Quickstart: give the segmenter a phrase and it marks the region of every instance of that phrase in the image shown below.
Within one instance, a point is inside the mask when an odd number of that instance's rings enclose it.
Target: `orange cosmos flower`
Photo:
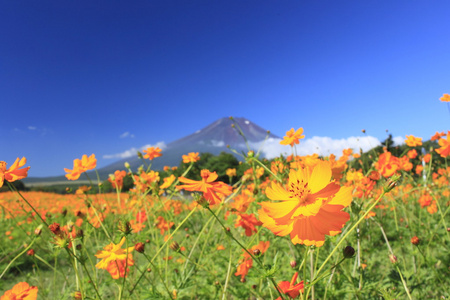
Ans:
[[[146,211],[142,209],[137,213],[136,217],[136,221],[140,223],[143,223],[148,220],[147,219]]]
[[[145,153],[147,153],[142,157],[147,158],[150,160],[153,160],[154,158],[162,156],[163,155],[159,152],[163,151],[158,147],[150,147],[142,151]]]
[[[68,180],[77,180],[80,176],[80,175],[88,170],[93,170],[96,166],[97,161],[94,154],[90,155],[92,156],[83,155],[81,160],[79,159],[75,159],[74,162],[74,166],[72,170],[65,168],[63,170],[69,174],[64,175],[66,176]]]
[[[422,138],[417,138],[412,135],[408,136],[407,134],[406,137],[405,143],[410,147],[421,146],[422,144]]]
[[[182,155],[183,164],[184,163],[193,163],[198,161],[199,159],[200,161],[199,153],[197,152],[191,152],[187,154],[189,155]]]
[[[155,187],[160,179],[159,172],[156,172],[152,170],[151,170],[147,173],[143,171],[142,171],[140,175],[133,175],[135,180],[134,179],[134,183],[135,185],[137,190],[143,193],[149,188]]]
[[[304,282],[302,281],[296,284],[297,279],[298,275],[298,272],[295,272],[290,282],[288,281],[283,281],[278,284],[278,288],[280,292],[287,295],[291,298],[293,299],[299,296],[301,290],[303,293],[304,287]]]
[[[279,160],[276,160],[271,162],[271,171],[276,175],[284,172],[285,168],[286,168],[283,162]]]
[[[184,189],[188,191],[197,191],[202,192],[206,200],[212,205],[220,202],[222,196],[228,196],[232,191],[232,187],[220,181],[214,182],[218,177],[215,171],[211,173],[209,170],[203,169],[205,170],[201,170],[201,174],[202,180],[198,181],[193,180],[183,177],[178,178],[180,182],[185,183],[185,185],[179,185],[175,187],[178,189]]]
[[[273,182],[265,191],[269,199],[274,200],[278,200],[280,202],[264,202],[260,203],[259,217],[265,227],[272,231],[275,235],[284,236],[289,235],[294,244],[300,244],[320,246],[324,245],[325,235],[335,235],[341,232],[342,227],[350,218],[349,214],[340,210],[349,205],[352,200],[352,187],[341,187],[335,180],[331,181],[332,171],[329,161],[320,161],[312,168],[301,168],[298,170],[291,169],[289,176],[289,182],[285,189],[280,184]]]
[[[118,188],[116,189],[121,190],[123,186],[123,179],[126,175],[126,171],[122,170],[122,171],[117,170],[114,172],[114,176],[110,176],[108,179],[108,180],[111,184],[113,188]]]
[[[248,250],[253,253],[256,250],[258,250],[260,254],[260,255],[266,252],[268,248],[270,245],[270,241],[261,241],[256,245],[253,246]],[[247,252],[244,251],[243,256],[247,258],[249,258],[250,257]]]
[[[443,94],[443,95],[440,99],[440,101],[445,102],[450,102],[450,95],[448,94]]]
[[[167,222],[162,216],[158,216],[157,219],[156,227],[161,230],[160,231],[161,235],[162,235],[174,225],[174,222]]]
[[[235,228],[239,227],[240,226],[244,228],[246,236],[251,236],[252,234],[257,232],[257,230],[255,226],[261,226],[262,224],[261,222],[257,220],[254,214],[253,213],[251,214],[238,214],[238,216],[235,222]]]
[[[250,259],[245,259],[242,261],[241,262],[237,268],[237,271],[233,274],[236,276],[241,276],[241,281],[243,281],[245,280],[245,276],[247,275],[249,270],[252,266],[253,265],[253,261],[250,257]]]
[[[216,250],[221,251],[221,250],[225,250],[225,247],[222,245],[218,245],[216,249]]]
[[[250,203],[254,201],[253,194],[251,193],[246,189],[240,194],[233,198],[233,202],[230,204],[232,208],[233,209],[237,211],[242,213],[246,211]]]
[[[427,211],[431,214],[433,214],[437,212],[438,211],[437,208],[436,201],[432,200],[434,201],[427,207]]]
[[[443,138],[439,139],[439,141],[438,142],[441,147],[441,148],[435,150],[440,156],[445,158],[446,157],[450,155],[450,132],[449,130],[446,136],[446,139]]]
[[[102,260],[96,264],[96,268],[101,269],[106,269],[111,275],[114,279],[118,279],[120,277],[126,277],[126,273],[129,271],[128,268],[125,271],[125,265],[130,266],[134,265],[131,252],[134,250],[134,246],[129,247],[124,249],[121,248],[125,242],[125,238],[124,236],[118,244],[111,243],[103,248],[105,249],[97,252],[96,257]]]
[[[407,153],[407,155],[409,159],[413,159],[417,157],[418,153],[417,153],[416,149],[411,149],[413,150],[409,150]]]
[[[146,225],[142,223],[138,222],[135,220],[130,220],[130,225],[132,229],[133,234],[134,233],[138,233],[139,232],[146,227]]]
[[[132,258],[131,254],[129,254],[127,261],[123,260],[117,260],[109,263],[106,269],[109,272],[113,279],[117,279],[126,277],[129,272],[129,270],[128,266],[130,266],[134,265],[134,261]],[[134,248],[134,246],[130,248]]]
[[[13,288],[7,291],[1,296],[0,300],[33,300],[37,299],[38,288],[35,286],[31,286],[27,283],[25,282],[21,282],[17,284],[16,284]]]
[[[294,128],[291,128],[290,130],[286,132],[286,137],[285,135],[282,141],[280,141],[280,144],[294,146],[294,144],[299,144],[299,140],[304,138],[306,136],[302,135],[303,133],[303,128],[300,128],[295,131],[294,132]]]
[[[418,201],[422,208],[429,206],[432,203],[433,199],[431,195],[425,193],[420,197]]]
[[[170,176],[163,179],[164,183],[160,186],[160,189],[165,189],[170,187],[175,180],[176,178],[172,173]]]
[[[389,152],[384,152],[379,156],[378,160],[374,165],[376,169],[380,172],[382,176],[387,177],[389,177],[396,173],[396,171],[400,169],[400,163],[398,158],[394,156]]]
[[[423,168],[424,169],[422,165],[416,165],[415,172],[418,176],[419,175],[423,172]]]
[[[409,157],[407,156],[402,156],[399,160],[400,168],[403,170],[407,172],[413,169],[413,164],[409,161]]]
[[[234,168],[227,168],[226,171],[226,175],[229,177],[235,177],[236,175],[236,169]]]
[[[237,268],[237,270],[234,275],[237,276],[241,275],[241,281],[245,280],[245,277],[248,273],[249,269],[251,268],[253,264],[253,260],[251,256],[245,251],[243,249],[243,257],[241,260],[240,264]],[[253,252],[258,251],[260,255],[266,252],[270,244],[270,241],[260,241],[260,243],[251,247],[249,250],[250,253],[255,253]]]
[[[22,156],[22,159],[17,158],[11,167],[7,169],[6,168],[7,163],[3,161],[0,161],[0,189],[3,185],[5,180],[9,182],[11,182],[22,179],[27,177],[27,173],[30,167],[28,167],[20,169],[22,167],[26,164],[26,158]]]
[[[434,140],[438,140],[443,136],[445,136],[445,133],[444,132],[438,133],[440,132],[436,132],[431,138],[432,142]]]

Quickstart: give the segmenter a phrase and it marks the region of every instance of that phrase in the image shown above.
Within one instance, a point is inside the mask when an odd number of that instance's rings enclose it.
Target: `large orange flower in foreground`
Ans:
[[[21,282],[17,284],[12,288],[13,289],[7,291],[1,296],[0,300],[33,300],[37,299],[38,288],[35,286],[31,286],[27,283],[25,282]]]
[[[300,128],[295,131],[294,132],[294,128],[290,128],[292,129],[288,131],[287,130],[286,135],[282,141],[280,141],[280,144],[294,146],[294,144],[299,144],[299,140],[304,138],[306,136],[302,135],[303,133],[303,128]]]
[[[81,160],[79,159],[75,159],[74,162],[74,166],[72,170],[65,168],[63,170],[69,174],[64,175],[66,176],[68,180],[77,180],[80,176],[80,175],[88,170],[93,170],[96,166],[97,161],[95,157],[95,154],[90,155],[92,156],[83,155]]]
[[[179,185],[175,187],[178,189],[184,189],[188,191],[197,191],[202,192],[205,199],[212,205],[220,202],[223,196],[228,196],[232,191],[232,187],[228,185],[223,182],[214,182],[218,177],[215,171],[211,173],[209,170],[203,169],[205,170],[201,170],[201,174],[202,180],[198,181],[193,180],[183,177],[179,177],[178,180],[186,185]]]
[[[350,218],[349,214],[340,210],[349,205],[352,200],[352,187],[341,187],[335,180],[331,181],[332,173],[331,164],[327,161],[320,161],[312,168],[301,168],[298,170],[291,169],[288,184],[285,188],[278,183],[272,182],[271,186],[266,188],[266,195],[272,200],[278,200],[278,202],[264,202],[260,203],[259,217],[264,226],[279,236],[284,236],[289,235],[294,244],[300,244],[320,246],[324,245],[325,235],[335,235],[341,232],[342,227]]]
[[[28,167],[20,169],[22,167],[26,164],[26,158],[22,156],[22,159],[17,158],[16,160],[10,168],[6,169],[6,162],[2,161],[0,161],[0,187],[2,187],[4,183],[4,180],[11,182],[22,179],[27,177],[27,173],[30,167]]]
[[[129,247],[124,249],[121,248],[125,241],[125,237],[124,236],[118,244],[110,243],[109,245],[105,246],[103,250],[99,250],[95,256],[102,259],[99,263],[96,264],[96,268],[101,269],[106,269],[111,275],[114,279],[118,279],[120,277],[125,277],[127,272],[129,271],[127,267],[125,270],[125,266],[130,266],[134,265],[131,252],[134,250],[134,246]]]

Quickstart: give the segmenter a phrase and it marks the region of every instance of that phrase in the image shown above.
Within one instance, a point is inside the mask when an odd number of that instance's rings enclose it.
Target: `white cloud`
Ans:
[[[219,141],[213,140],[211,141],[212,145],[212,146],[217,147],[221,147],[225,146],[225,145],[224,141]]]
[[[204,145],[209,145],[215,147],[223,147],[225,146],[225,142],[224,141],[212,140],[209,141],[205,143],[202,139],[199,143],[198,141],[199,144]]]
[[[371,136],[357,137],[351,137],[343,139],[333,139],[329,137],[318,137],[316,136],[309,139],[301,140],[299,145],[296,145],[297,153],[299,155],[310,155],[316,153],[322,156],[328,156],[332,153],[338,157],[342,155],[342,150],[350,148],[359,153],[360,149],[365,152],[381,144],[377,138]],[[290,146],[282,145],[280,143],[281,139],[269,138],[264,144],[261,151],[264,156],[269,159],[277,157],[281,154],[285,155],[290,155],[292,151]],[[250,145],[253,149],[258,150],[261,144],[262,143],[254,143]],[[397,136],[394,140],[398,140]]]
[[[405,139],[403,137],[399,136],[395,137],[393,137],[394,146],[398,146],[404,144]]]
[[[30,130],[35,130],[38,128],[34,126],[28,126],[27,128]]]
[[[122,159],[132,157],[136,157],[138,151],[141,151],[150,147],[158,147],[162,149],[163,151],[166,147],[166,143],[162,141],[153,145],[149,144],[146,145],[139,148],[134,148],[136,147],[131,148],[120,153],[103,155],[104,160],[105,159],[113,159],[118,158]]]
[[[134,138],[134,134],[130,134],[130,131],[129,133],[128,131],[123,133],[118,137],[122,138],[131,137],[129,138]]]

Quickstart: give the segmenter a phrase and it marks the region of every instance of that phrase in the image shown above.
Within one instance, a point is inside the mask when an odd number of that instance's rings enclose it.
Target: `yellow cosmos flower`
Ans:
[[[326,161],[320,161],[312,168],[303,168],[290,171],[288,185],[284,187],[277,183],[272,182],[271,186],[266,188],[266,196],[272,200],[278,200],[278,202],[264,202],[260,203],[262,208],[258,211],[260,220],[264,226],[277,235],[282,236],[290,235],[291,240],[295,244],[300,244],[320,246],[324,245],[325,235],[335,235],[341,232],[342,227],[350,218],[348,213],[340,211],[351,203],[352,199],[351,193],[352,187],[341,187],[335,180],[331,181],[332,173],[330,162]]]
[[[109,245],[105,246],[103,250],[98,251],[95,256],[100,259],[103,259],[98,263],[96,264],[96,268],[101,269],[107,269],[110,262],[119,261],[125,261],[129,255],[131,257],[131,253],[134,249],[134,246],[123,249],[121,248],[125,241],[125,237],[124,236],[118,244],[110,243]]]
[[[198,152],[191,152],[187,154],[189,155],[182,155],[182,157],[183,163],[187,163],[196,162],[201,159]]]
[[[142,157],[147,159],[152,160],[157,157],[161,157],[162,155],[161,151],[163,150],[158,147],[149,147],[146,149],[142,151],[146,154]]]
[[[72,170],[65,168],[63,170],[69,174],[64,175],[66,176],[68,180],[77,180],[83,172],[85,172],[89,170],[95,169],[97,161],[95,157],[95,154],[90,155],[92,156],[83,155],[81,160],[79,159],[75,159],[74,162],[74,166]]]
[[[305,135],[303,135],[303,128],[300,128],[295,131],[294,132],[294,128],[291,128],[290,130],[286,132],[286,137],[285,135],[282,141],[280,141],[280,144],[285,145],[289,145],[293,147],[295,143],[296,144],[299,144],[299,140],[305,138]]]
[[[412,135],[408,136],[407,134],[406,137],[407,139],[405,141],[406,144],[411,147],[421,146],[422,144],[422,138],[415,137]]]
[[[17,284],[11,289],[5,292],[0,298],[0,300],[33,300],[37,299],[38,288],[35,286],[31,286],[26,282],[20,282]]]

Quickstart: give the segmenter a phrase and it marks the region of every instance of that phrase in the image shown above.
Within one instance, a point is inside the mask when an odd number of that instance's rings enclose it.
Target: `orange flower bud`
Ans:
[[[50,225],[49,226],[50,231],[52,231],[55,235],[59,234],[60,230],[60,225],[58,223],[54,223]]]
[[[175,241],[170,245],[170,247],[173,251],[177,252],[181,249],[180,248],[179,244]]]
[[[135,250],[140,253],[144,253],[145,247],[144,243],[139,242],[135,244]]]
[[[390,256],[389,254],[389,258],[392,264],[393,262],[393,264],[397,263],[397,257],[396,256],[391,254]]]

